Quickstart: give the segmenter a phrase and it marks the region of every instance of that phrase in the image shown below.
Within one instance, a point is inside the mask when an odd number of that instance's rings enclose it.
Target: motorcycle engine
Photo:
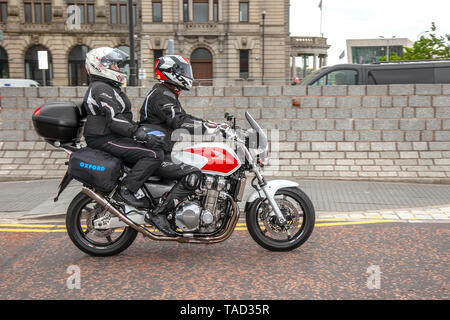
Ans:
[[[227,182],[224,178],[211,176],[207,176],[203,184],[203,196],[198,200],[187,200],[180,204],[179,204],[175,213],[175,222],[176,226],[185,232],[201,232],[205,233],[212,232],[218,229],[222,224],[223,217],[225,216],[225,206],[220,205],[225,201],[219,197],[221,191],[226,191],[227,187]]]

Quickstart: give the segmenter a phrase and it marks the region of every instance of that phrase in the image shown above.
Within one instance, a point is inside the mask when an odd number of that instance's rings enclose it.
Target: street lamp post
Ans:
[[[264,85],[264,77],[265,59],[265,20],[266,12],[264,9],[261,14],[262,18],[262,85]]]
[[[136,69],[134,44],[135,46],[134,39],[134,27],[133,6],[133,0],[128,0],[128,12],[129,30],[130,52],[130,74],[129,85],[132,86],[136,86]]]

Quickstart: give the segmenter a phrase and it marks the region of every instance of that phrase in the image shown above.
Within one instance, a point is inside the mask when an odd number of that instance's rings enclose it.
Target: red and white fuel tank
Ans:
[[[240,160],[232,148],[223,143],[205,142],[182,148],[181,150],[172,154],[172,160],[177,163],[182,162],[196,167],[200,169],[205,173],[214,175],[227,176],[235,172],[242,164]]]

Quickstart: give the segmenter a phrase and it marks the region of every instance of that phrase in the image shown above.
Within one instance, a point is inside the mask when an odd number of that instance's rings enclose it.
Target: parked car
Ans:
[[[341,64],[322,68],[308,75],[301,81],[300,85],[310,86],[333,85],[369,85],[392,84],[431,83],[450,83],[450,60],[432,60],[428,61],[410,61],[367,64]]]
[[[0,87],[38,87],[39,85],[40,84],[36,81],[28,79],[0,79]]]

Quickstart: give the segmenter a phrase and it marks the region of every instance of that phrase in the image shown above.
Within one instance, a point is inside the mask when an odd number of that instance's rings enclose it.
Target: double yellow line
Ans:
[[[35,233],[65,233],[66,229],[65,225],[45,224],[0,224],[0,232]],[[399,222],[395,220],[373,220],[351,221],[342,221],[342,219],[336,219],[317,219],[315,227],[324,227],[341,226],[350,225],[373,224],[378,223]],[[237,231],[247,231],[246,223],[238,223],[235,229]]]
[[[49,233],[66,232],[66,230],[65,225],[38,224],[0,224],[0,232],[40,232]]]

